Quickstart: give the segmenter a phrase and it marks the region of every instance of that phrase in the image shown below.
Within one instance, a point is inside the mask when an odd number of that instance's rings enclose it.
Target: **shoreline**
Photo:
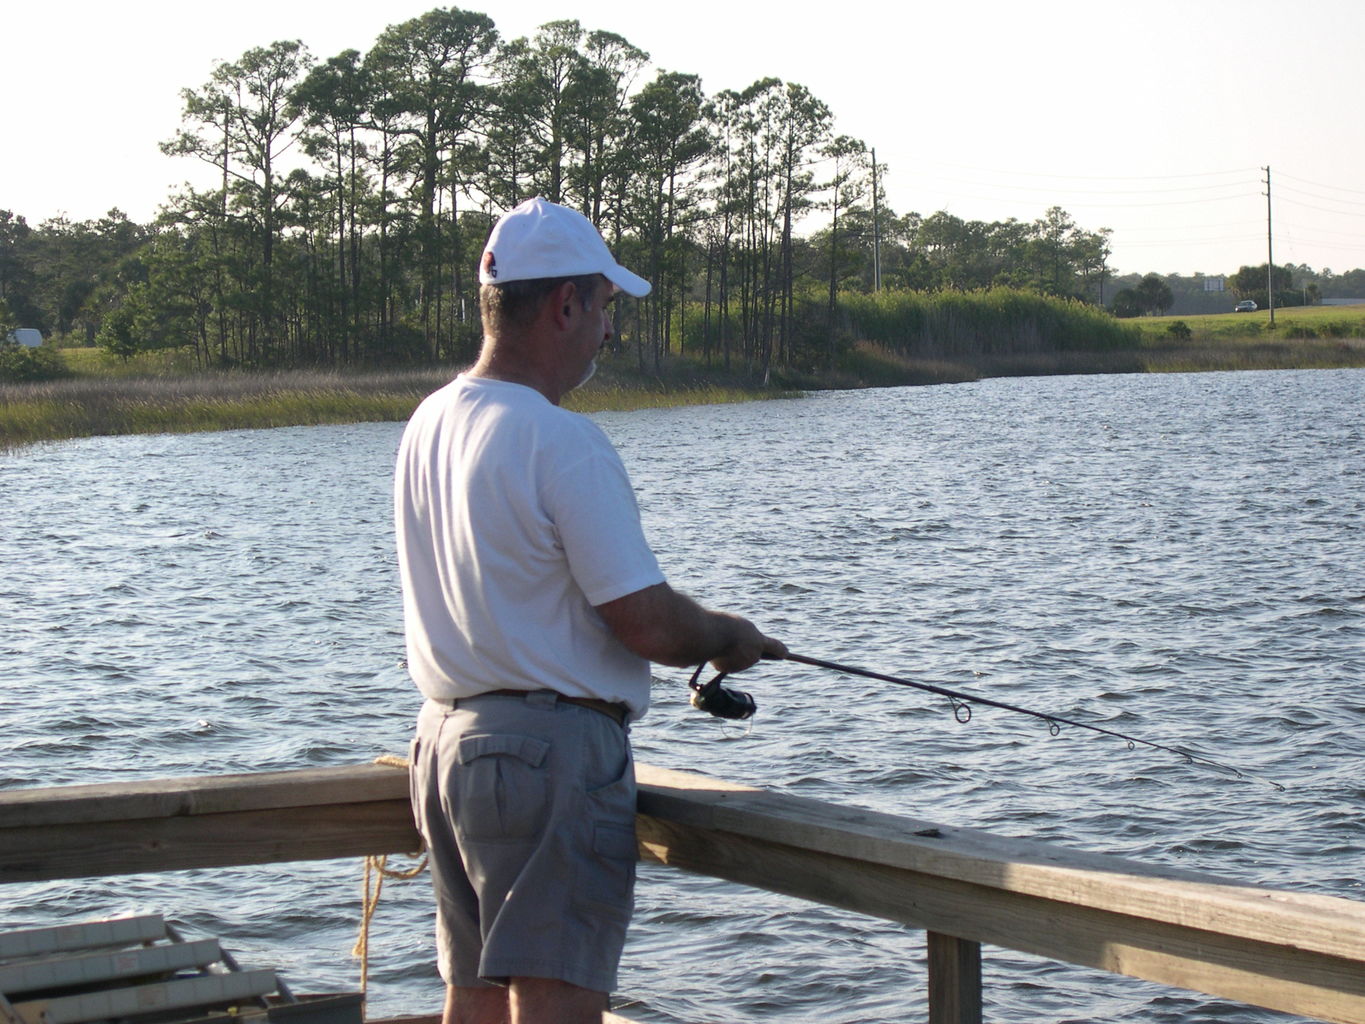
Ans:
[[[82,352],[76,376],[41,383],[0,385],[0,453],[30,444],[95,436],[189,432],[405,420],[423,397],[455,376],[459,367],[390,371],[176,372],[164,365],[100,364],[99,353]],[[832,372],[816,375],[774,370],[766,387],[749,375],[674,357],[657,374],[638,370],[627,355],[606,359],[593,383],[570,397],[565,406],[580,412],[617,411],[783,398],[810,391],[962,383],[997,377],[1090,374],[1365,368],[1365,339],[1358,338],[1172,337],[1149,327],[1139,348],[1125,351],[1083,351],[944,359],[911,359],[868,344],[856,346]]]

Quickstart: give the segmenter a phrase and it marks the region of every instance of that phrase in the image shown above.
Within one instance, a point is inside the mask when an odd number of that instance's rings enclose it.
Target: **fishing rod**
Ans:
[[[956,720],[964,725],[972,720],[972,704],[979,704],[1025,715],[1043,721],[1052,737],[1058,735],[1065,724],[1123,740],[1131,751],[1139,746],[1175,754],[1185,759],[1186,763],[1197,763],[1229,773],[1237,778],[1260,781],[1283,793],[1285,786],[1253,776],[1233,766],[1187,749],[1147,740],[1101,726],[984,697],[937,685],[885,674],[831,661],[800,655],[789,651],[780,657],[764,655],[766,660],[785,660],[913,688],[945,697],[949,700]],[[703,664],[693,674],[688,686],[693,692],[691,704],[717,717],[732,719],[748,719],[757,711],[756,703],[749,693],[720,686],[727,673],[722,672],[706,684],[699,683]]]

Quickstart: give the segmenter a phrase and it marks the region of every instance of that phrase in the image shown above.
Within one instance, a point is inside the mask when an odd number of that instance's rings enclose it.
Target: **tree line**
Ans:
[[[128,354],[142,349],[192,344],[202,366],[366,365],[468,360],[478,344],[476,257],[495,217],[534,194],[578,208],[601,227],[612,250],[655,285],[650,298],[620,305],[617,341],[644,366],[678,350],[754,370],[829,362],[842,293],[887,289],[972,290],[1004,286],[1101,304],[1106,300],[1110,232],[1084,230],[1056,206],[1036,221],[969,222],[945,213],[899,215],[884,203],[885,168],[864,141],[837,134],[830,108],[802,85],[764,77],[743,90],[706,94],[697,75],[649,69],[649,55],[620,36],[569,20],[547,23],[530,37],[504,40],[486,14],[444,7],[387,28],[370,47],[317,60],[300,41],[278,41],[216,66],[203,86],[183,90],[182,124],[161,149],[207,167],[212,184],[172,194],[154,223],[136,224],[116,209],[94,221],[47,220],[33,228],[14,211],[0,211],[0,317]]]

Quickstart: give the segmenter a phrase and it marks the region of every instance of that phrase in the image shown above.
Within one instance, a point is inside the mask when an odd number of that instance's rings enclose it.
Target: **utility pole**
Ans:
[[[879,292],[881,283],[880,252],[878,168],[875,147],[871,150],[872,168],[872,182],[874,214],[873,219],[874,248],[873,259],[873,283],[874,293]]]
[[[1273,328],[1275,324],[1274,308],[1273,274],[1273,242],[1271,212],[1271,168],[1267,165],[1264,169],[1266,176],[1264,182],[1266,189],[1265,194],[1267,201],[1267,288],[1269,315],[1269,325]]]

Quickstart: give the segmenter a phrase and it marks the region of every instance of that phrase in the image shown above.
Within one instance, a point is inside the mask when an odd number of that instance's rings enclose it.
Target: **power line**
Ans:
[[[1365,195],[1365,190],[1355,189],[1332,185],[1297,177],[1280,172],[1279,177],[1285,178],[1320,188],[1325,188],[1330,190],[1350,192],[1354,194]]]
[[[1310,238],[1292,239],[1282,244],[1298,251],[1311,246],[1314,249],[1328,249],[1341,252],[1353,252],[1362,254],[1365,258],[1365,243],[1349,244],[1327,242]]]
[[[1357,200],[1343,199],[1331,196],[1326,196],[1300,189],[1293,188],[1292,186],[1281,186],[1280,191],[1286,191],[1331,203],[1337,203],[1360,207],[1365,207],[1365,200]]]
[[[1245,225],[1243,220],[1222,220],[1214,222],[1184,223],[1181,225],[1187,229],[1223,229],[1240,228]],[[1134,225],[1114,226],[1114,231],[1122,230],[1126,232],[1138,232],[1167,230],[1163,227],[1153,226],[1149,224]]]
[[[1233,243],[1251,243],[1259,240],[1260,234],[1246,234],[1242,235],[1189,239],[1185,238],[1170,238],[1152,241],[1127,241],[1123,243],[1124,248],[1167,248],[1177,245],[1192,247],[1196,246]]]
[[[1236,187],[1246,187],[1241,183],[1227,182],[1207,185],[1177,186],[1155,189],[1080,189],[1067,187],[1063,190],[1069,194],[1092,195],[1149,195],[1155,193],[1196,192],[1226,189]],[[1010,191],[1037,192],[1048,191],[1039,186],[1027,185],[998,184],[990,181],[977,181],[948,178],[930,178],[926,180],[992,188]]]
[[[1121,209],[1147,209],[1165,207],[1197,205],[1248,199],[1255,195],[1250,192],[1244,192],[1239,194],[1191,199],[1154,202],[1089,202],[1067,203],[1067,209],[1092,210]],[[950,201],[958,201],[967,200],[1017,208],[1023,201],[1004,197],[976,195],[967,193],[952,192]],[[1054,200],[1046,202],[1048,206],[1062,205]]]
[[[1285,199],[1281,197],[1279,201],[1289,205],[1331,214],[1338,216],[1361,217],[1365,217],[1365,211],[1357,212],[1324,208],[1290,199]]]
[[[1260,168],[1240,168],[1223,171],[1195,172],[1173,175],[1101,176],[1065,175],[1052,173],[1032,172],[1015,170],[1001,171],[926,159],[923,163],[988,174],[1007,174],[1013,177],[1029,177],[1052,178],[1062,180],[1109,181],[1175,180],[1188,178],[1255,174]]]
[[[923,205],[951,215],[954,207],[983,206],[988,218],[1029,222],[1038,218],[1040,209],[1060,206],[1079,219],[1120,219],[1142,221],[1129,227],[1107,227],[1113,252],[1188,249],[1192,252],[1223,247],[1229,252],[1250,255],[1257,243],[1256,219],[1247,201],[1269,192],[1267,168],[1244,168],[1160,175],[1081,175],[994,169],[932,160],[920,165],[910,181],[902,181],[900,192],[918,193]],[[1333,234],[1323,214],[1338,220],[1365,216],[1365,189],[1346,188],[1277,172],[1274,212],[1286,251],[1311,258],[1309,248],[1365,253],[1365,240],[1350,231]],[[1191,224],[1183,211],[1199,205],[1212,215]],[[1266,225],[1259,237],[1270,247],[1270,199],[1267,195]]]

